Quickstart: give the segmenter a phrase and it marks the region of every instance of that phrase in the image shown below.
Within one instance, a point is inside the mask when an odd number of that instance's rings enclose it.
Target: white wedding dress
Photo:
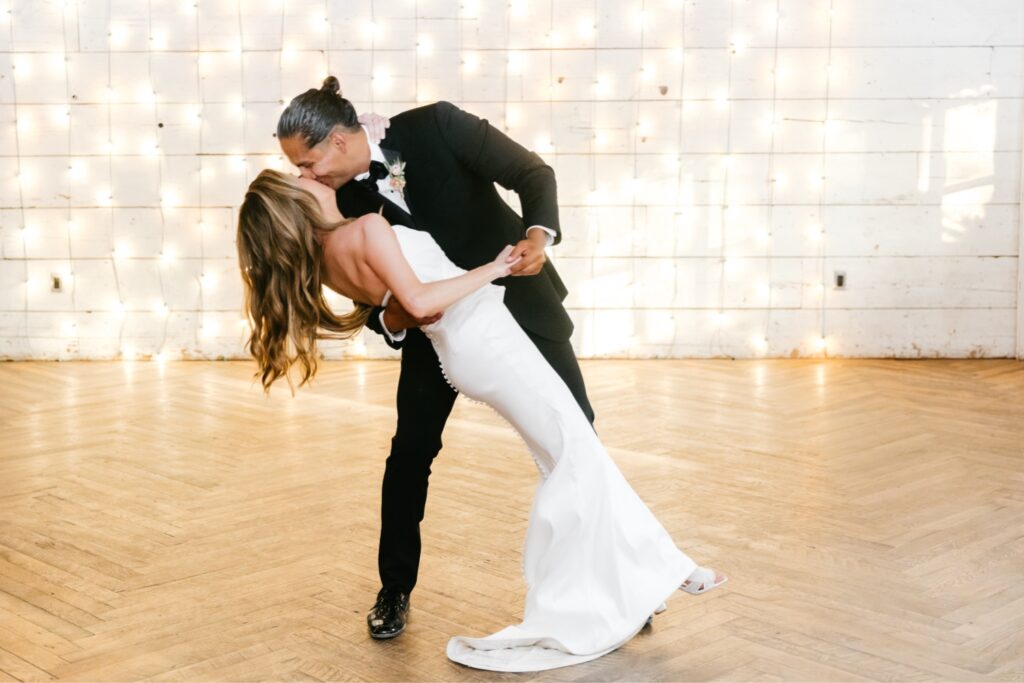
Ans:
[[[648,617],[681,586],[698,565],[681,551],[631,487],[607,453],[567,386],[521,329],[503,303],[504,288],[491,283],[451,305],[438,322],[421,328],[434,345],[447,381],[466,397],[487,403],[511,423],[528,445],[541,475],[532,506],[524,546],[523,563],[527,592],[522,622],[485,637],[455,636],[448,641],[447,654],[451,660],[471,667],[499,671],[537,671],[590,661],[622,646],[643,627]],[[403,254],[423,283],[453,277],[466,272],[450,261],[430,234],[395,224],[394,229]]]

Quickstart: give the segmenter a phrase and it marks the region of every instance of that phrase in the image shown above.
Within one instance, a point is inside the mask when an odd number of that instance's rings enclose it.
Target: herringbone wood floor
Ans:
[[[408,629],[397,641],[371,642],[363,618],[375,595],[379,484],[393,426],[396,362],[327,362],[313,385],[292,399],[282,386],[267,400],[249,378],[255,366],[246,362],[0,363],[0,678],[30,680],[524,680],[462,668],[446,660],[443,647],[452,634],[484,634],[519,620],[523,590],[519,553],[536,478],[533,462],[506,424],[486,408],[459,401],[434,470],[424,530],[425,553]],[[677,593],[664,614],[622,649],[592,663],[545,673],[540,680],[1024,680],[1024,364],[1011,361],[707,361],[594,361],[583,364],[600,434],[623,471],[687,554],[730,575],[730,583],[702,597]]]

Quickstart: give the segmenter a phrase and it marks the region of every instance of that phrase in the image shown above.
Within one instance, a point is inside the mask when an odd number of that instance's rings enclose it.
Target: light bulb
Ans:
[[[18,55],[13,58],[12,63],[16,78],[23,81],[31,75],[31,64],[28,56],[24,56]]]
[[[373,84],[376,90],[383,92],[390,88],[392,81],[390,72],[385,68],[380,68],[376,70],[373,79]]]
[[[509,106],[507,109],[505,119],[506,128],[510,129],[519,125],[521,120],[521,116],[519,108],[514,106]]]
[[[111,24],[108,34],[111,46],[121,46],[126,40],[128,35],[128,31],[127,27],[121,24]]]
[[[63,128],[69,126],[70,111],[64,107],[60,106],[54,108],[52,115],[53,122],[58,127]]]
[[[201,284],[204,290],[212,290],[216,288],[218,280],[216,275],[212,273],[203,273],[200,277]]]
[[[511,74],[521,74],[523,70],[523,65],[524,59],[522,53],[517,51],[512,51],[508,53],[508,72]]]
[[[50,55],[49,60],[51,71],[55,74],[63,74],[67,61],[66,54],[62,52],[58,52]]]
[[[310,15],[310,25],[313,30],[321,32],[326,32],[329,27],[329,23],[328,18],[317,12]]]

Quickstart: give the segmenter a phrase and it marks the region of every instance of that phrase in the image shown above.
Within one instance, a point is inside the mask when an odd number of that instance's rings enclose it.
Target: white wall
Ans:
[[[1020,214],[1024,81],[1024,4],[1017,0],[510,0],[101,0],[12,0],[0,18],[0,358],[244,357],[240,291],[234,239],[236,209],[249,180],[264,166],[286,167],[272,135],[279,112],[289,99],[333,72],[358,108],[392,114],[422,102],[445,98],[481,115],[545,157],[557,170],[565,241],[550,253],[572,291],[566,303],[578,326],[574,339],[580,356],[1024,356]],[[327,355],[393,355],[370,333],[350,346],[325,344]],[[835,270],[846,271],[847,290],[831,289]],[[52,273],[63,276],[64,292],[50,292]]]

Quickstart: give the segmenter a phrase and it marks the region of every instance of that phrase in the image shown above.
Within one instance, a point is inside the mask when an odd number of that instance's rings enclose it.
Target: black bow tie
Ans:
[[[389,176],[388,167],[382,162],[374,160],[370,162],[369,169],[369,175],[365,178],[356,181],[369,190],[376,192],[378,191],[378,180]]]

